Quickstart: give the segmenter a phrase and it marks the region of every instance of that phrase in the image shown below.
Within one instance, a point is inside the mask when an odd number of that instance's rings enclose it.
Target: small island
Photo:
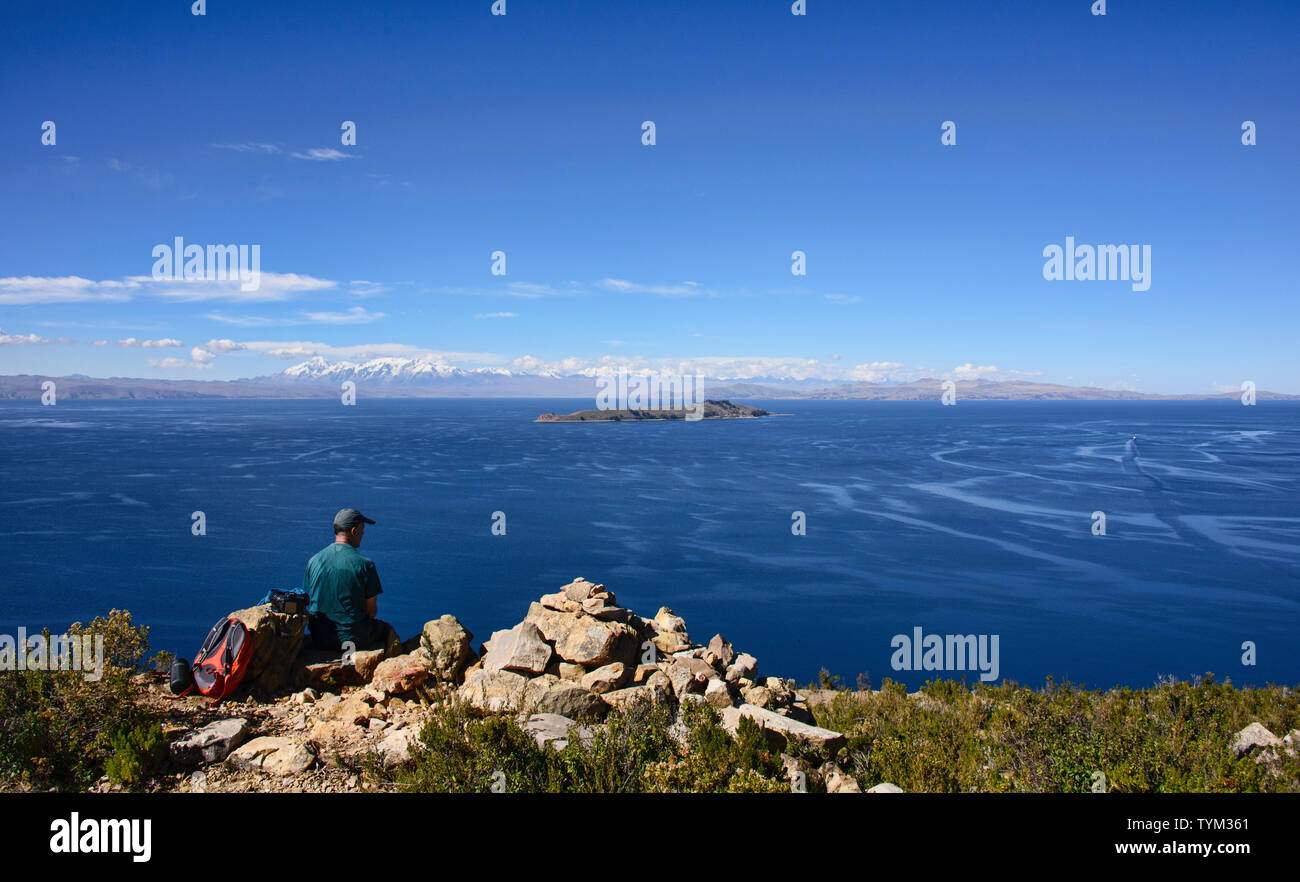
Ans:
[[[687,419],[690,411],[678,408],[674,409],[663,408],[659,409],[594,409],[582,410],[566,415],[547,413],[539,416],[536,422],[646,421]],[[770,416],[767,411],[727,400],[706,400],[702,406],[702,419],[746,419]]]

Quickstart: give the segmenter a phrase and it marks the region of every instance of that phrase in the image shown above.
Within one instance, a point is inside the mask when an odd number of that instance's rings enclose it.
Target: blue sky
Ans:
[[[0,372],[223,379],[272,373],[314,354],[331,360],[418,354],[465,367],[710,366],[725,376],[776,374],[872,379],[977,375],[1176,392],[1216,391],[1251,380],[1261,389],[1300,392],[1296,269],[1300,3],[1109,2],[1106,17],[1092,16],[1089,0],[909,3],[808,1],[808,15],[796,18],[785,0],[631,3],[581,0],[507,0],[507,16],[491,16],[489,0],[399,4],[210,2],[201,18],[185,2],[8,2],[0,44]],[[152,249],[179,236],[188,243],[259,245],[263,286],[249,296],[230,284],[154,283]],[[1072,235],[1079,243],[1151,245],[1151,289],[1138,293],[1125,281],[1045,281],[1043,249]],[[957,123],[957,146],[940,145],[942,121]],[[807,252],[807,276],[790,274],[792,251]],[[357,123],[357,146],[339,143],[343,120]],[[1256,122],[1258,145],[1241,145],[1242,121]],[[641,145],[642,121],[656,122],[656,146]],[[56,122],[57,144],[41,145],[42,121]],[[495,250],[506,252],[506,276],[490,274]]]

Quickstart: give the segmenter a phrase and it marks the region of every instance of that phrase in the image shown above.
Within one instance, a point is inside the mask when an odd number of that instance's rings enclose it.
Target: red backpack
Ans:
[[[228,697],[234,692],[247,670],[253,646],[243,622],[228,616],[215,624],[204,641],[192,664],[194,687],[202,694],[214,699],[214,704]]]

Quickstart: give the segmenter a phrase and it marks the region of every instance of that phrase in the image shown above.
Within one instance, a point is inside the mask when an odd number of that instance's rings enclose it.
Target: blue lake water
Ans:
[[[152,627],[152,646],[190,657],[214,620],[275,588],[298,586],[306,559],[330,541],[332,513],[353,505],[374,519],[361,550],[375,559],[385,588],[379,610],[405,637],[426,620],[451,611],[482,639],[522,618],[530,601],[579,575],[607,584],[622,604],[649,616],[665,604],[685,618],[696,641],[719,632],[760,659],[760,672],[809,680],[824,666],[851,682],[860,671],[917,685],[932,674],[894,671],[890,638],[901,633],[999,635],[1001,676],[1039,686],[1047,675],[1095,685],[1148,685],[1164,674],[1184,678],[1210,671],[1239,683],[1300,682],[1300,402],[958,402],[752,402],[787,415],[762,420],[624,424],[536,424],[537,413],[591,407],[590,400],[363,400],[354,408],[331,401],[86,401],[0,403],[1,501],[7,522],[0,630],[65,627],[118,606]],[[193,511],[206,513],[207,536],[191,535]],[[793,511],[806,513],[807,535],[791,534]],[[1244,641],[1257,644],[1258,665],[1242,665]],[[506,536],[491,535],[493,511],[506,515]],[[1094,510],[1106,515],[1106,536],[1092,535]]]

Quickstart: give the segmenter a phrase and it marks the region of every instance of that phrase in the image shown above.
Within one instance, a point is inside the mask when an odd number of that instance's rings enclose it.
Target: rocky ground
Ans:
[[[431,704],[458,700],[484,713],[512,714],[539,743],[562,747],[572,735],[588,739],[611,708],[644,701],[678,708],[684,702],[702,702],[717,708],[723,727],[734,734],[742,718],[751,717],[776,749],[798,742],[801,753],[829,760],[815,769],[786,758],[787,775],[793,782],[796,772],[818,775],[830,792],[862,792],[859,783],[833,763],[845,736],[815,725],[812,709],[840,694],[832,690],[797,690],[791,680],[759,675],[758,661],[717,634],[704,645],[693,641],[683,620],[666,607],[647,619],[617,605],[615,595],[603,587],[580,578],[532,603],[522,621],[473,648],[473,635],[450,614],[431,621],[411,640],[345,658],[305,648],[305,616],[276,615],[267,605],[232,613],[246,624],[253,643],[252,662],[236,698],[214,706],[203,696],[172,697],[161,675],[139,675],[140,697],[166,717],[170,756],[150,789],[198,792],[361,792],[391,787],[373,772],[406,764]],[[1300,748],[1300,731],[1279,738],[1256,722],[1236,734],[1230,750],[1265,764]],[[893,784],[881,783],[867,792],[900,792]],[[911,699],[924,703],[928,697],[916,692]],[[112,789],[105,779],[97,789]]]

